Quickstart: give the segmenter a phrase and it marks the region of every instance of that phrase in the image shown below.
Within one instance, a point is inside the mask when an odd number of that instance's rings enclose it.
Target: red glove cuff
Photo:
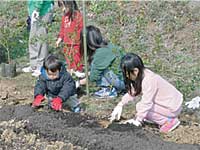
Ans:
[[[52,101],[61,102],[62,104],[62,99],[60,97],[56,97],[55,99],[54,97]]]
[[[44,100],[44,96],[40,94],[41,95],[37,95],[35,98],[36,101],[36,98],[39,102],[40,99],[40,101]]]

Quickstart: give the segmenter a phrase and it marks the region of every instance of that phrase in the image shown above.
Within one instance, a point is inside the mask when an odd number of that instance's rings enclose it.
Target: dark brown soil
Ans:
[[[6,121],[14,119],[14,121],[26,120],[25,124],[23,128],[24,129],[18,128],[13,129],[16,135],[19,135],[22,131],[28,134],[37,134],[38,138],[42,138],[48,141],[61,141],[66,143],[70,141],[73,145],[78,145],[84,148],[91,150],[141,150],[166,150],[170,149],[177,150],[175,149],[188,150],[196,150],[200,149],[200,146],[196,145],[184,144],[177,144],[163,141],[157,136],[144,129],[136,127],[129,125],[122,125],[115,123],[108,126],[108,128],[102,128],[101,126],[95,118],[86,115],[82,115],[74,113],[68,112],[55,112],[51,110],[41,111],[35,110],[30,107],[30,105],[23,105],[15,106],[11,105],[9,106],[5,106],[0,109],[0,121]],[[0,143],[1,147],[8,149],[13,149],[13,144],[9,145],[2,141]],[[3,133],[3,130],[0,131]]]

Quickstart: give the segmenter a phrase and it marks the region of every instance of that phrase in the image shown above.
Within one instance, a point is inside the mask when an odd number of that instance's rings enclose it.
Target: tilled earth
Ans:
[[[163,141],[157,136],[143,129],[129,125],[110,124],[107,128],[102,128],[101,126],[95,118],[84,115],[77,114],[68,112],[55,112],[50,110],[44,111],[38,111],[31,108],[30,105],[22,105],[16,106],[11,105],[0,108],[1,134],[1,140],[0,144],[2,149],[41,149],[48,148],[42,144],[45,141],[51,142],[52,146],[48,145],[49,149],[52,147],[52,149],[70,149],[74,146],[71,145],[79,145],[72,149],[104,150],[133,150],[131,149],[140,150],[162,150],[160,149],[166,150],[171,149],[175,150],[178,149],[187,150],[189,149],[194,150],[198,150],[200,146],[196,145],[184,144],[177,144]]]
[[[32,78],[30,74],[20,74],[19,71],[17,77],[12,79],[0,78],[0,150],[101,150],[155,150],[159,149],[166,150],[170,149],[174,150],[178,149],[183,150],[196,149],[200,150],[200,110],[191,110],[184,108],[180,116],[181,124],[177,129],[167,134],[160,134],[157,126],[150,124],[146,124],[141,128],[129,125],[121,125],[117,123],[109,124],[108,117],[112,110],[119,100],[96,100],[92,97],[88,98],[83,96],[79,99],[86,104],[86,109],[84,113],[78,114],[70,113],[69,111],[57,112],[50,110],[45,107],[35,110],[30,107],[33,97],[33,90],[36,79]],[[147,61],[152,60],[157,62],[150,62],[156,68],[164,75],[169,75],[171,82],[177,80],[189,84],[192,80],[192,86],[199,86],[198,75],[199,77],[199,51],[199,1],[188,1],[188,5],[178,2],[173,3],[163,2],[153,5],[153,3],[141,2],[141,5],[138,1],[122,4],[119,0],[120,10],[113,11],[112,7],[102,13],[88,11],[88,22],[96,22],[98,26],[106,36],[114,41],[120,40],[120,45],[129,51],[134,49],[134,45],[144,45],[142,48],[150,47],[148,51],[138,51]],[[122,114],[125,119],[130,118],[135,114],[134,104],[126,109]],[[119,15],[110,25],[110,19],[105,19],[105,15],[114,17]],[[189,97],[199,96],[200,92],[191,96]],[[113,4],[109,2],[109,7]],[[148,27],[143,29],[146,25]]]
[[[200,134],[199,130],[200,128],[198,114],[193,111],[184,110],[180,116],[181,124],[176,130],[168,134],[160,134],[156,125],[146,124],[141,128],[130,125],[124,125],[116,123],[109,124],[108,117],[118,100],[96,100],[92,97],[88,98],[84,97],[84,96],[80,98],[82,103],[86,103],[86,110],[80,114],[72,113],[68,111],[64,110],[61,112],[56,112],[48,109],[46,105],[38,109],[31,108],[30,104],[33,99],[33,90],[35,79],[25,74],[21,74],[13,79],[0,78],[0,150],[28,150],[26,149],[35,150],[95,150],[144,150],[154,150],[167,149],[196,150],[200,149]],[[124,113],[123,117],[129,118],[133,115],[132,106],[130,106],[131,110]]]

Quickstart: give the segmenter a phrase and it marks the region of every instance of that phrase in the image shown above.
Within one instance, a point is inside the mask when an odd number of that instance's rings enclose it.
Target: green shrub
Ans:
[[[27,11],[26,2],[21,1],[20,3],[15,1],[1,1],[0,4],[0,15],[2,23],[0,26],[1,26],[0,31],[0,46],[2,50],[0,57],[1,57],[1,60],[5,61],[10,62],[11,59],[15,59],[17,58],[25,55],[27,50],[28,42],[28,32],[26,28],[26,21]]]

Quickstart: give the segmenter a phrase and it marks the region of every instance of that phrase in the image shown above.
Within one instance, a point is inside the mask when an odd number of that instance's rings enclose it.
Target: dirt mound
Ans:
[[[38,111],[33,109],[28,105],[18,106],[6,106],[0,109],[1,116],[0,117],[0,121],[16,119],[14,120],[18,121],[23,120],[27,120],[23,128],[28,133],[35,134],[44,139],[54,141],[70,142],[76,145],[93,150],[130,150],[134,149],[137,150],[141,150],[146,149],[151,150],[159,150],[161,149],[166,150],[170,149],[177,150],[175,149],[189,150],[187,149],[195,150],[200,148],[200,146],[196,145],[182,144],[177,144],[163,141],[158,137],[147,131],[140,128],[129,125],[112,124],[106,128],[102,128],[101,126],[95,118],[86,115],[82,115],[68,112],[55,112],[50,110],[46,111]]]

